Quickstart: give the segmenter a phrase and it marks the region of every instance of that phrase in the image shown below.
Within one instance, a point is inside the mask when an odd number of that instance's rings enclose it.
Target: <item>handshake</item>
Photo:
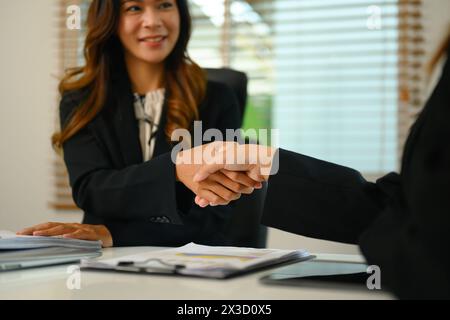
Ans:
[[[277,173],[278,163],[275,158],[276,150],[270,147],[253,144],[241,144],[234,142],[224,142],[220,141],[173,153],[172,159],[176,165],[176,179],[181,182],[196,195],[195,203],[203,208],[209,206],[226,205],[240,198],[242,194],[251,194],[256,189],[261,189],[263,182],[267,181],[270,175]]]

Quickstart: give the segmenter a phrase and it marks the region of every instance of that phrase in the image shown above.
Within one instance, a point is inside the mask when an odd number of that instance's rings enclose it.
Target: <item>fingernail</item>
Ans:
[[[259,184],[256,184],[255,188],[257,189],[261,189],[262,188],[262,184],[261,183],[257,183]]]
[[[207,203],[205,200],[202,199],[198,201],[197,204],[199,206],[202,208],[206,207]]]

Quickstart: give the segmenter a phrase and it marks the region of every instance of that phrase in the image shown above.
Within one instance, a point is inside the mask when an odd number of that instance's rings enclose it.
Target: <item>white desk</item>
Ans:
[[[227,280],[216,280],[170,276],[154,276],[81,270],[81,290],[69,290],[66,285],[69,275],[67,270],[69,265],[56,266],[25,270],[0,273],[0,299],[140,299],[163,300],[263,300],[267,299],[278,300],[317,299],[392,299],[393,296],[385,292],[351,288],[345,286],[341,288],[331,289],[290,287],[265,285],[258,282],[259,278],[271,272],[271,270],[255,273]],[[119,248],[105,249],[102,258],[113,258],[141,252],[147,250],[154,250],[160,248],[139,247],[137,248]],[[361,261],[361,256],[335,255],[316,255],[322,259],[330,259],[344,261]]]

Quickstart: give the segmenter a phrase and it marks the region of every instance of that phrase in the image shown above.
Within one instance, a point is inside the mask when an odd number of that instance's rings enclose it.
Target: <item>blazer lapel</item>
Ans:
[[[167,100],[167,89],[166,91],[166,95],[164,100],[163,109],[161,115],[161,117],[156,136],[155,148],[153,153],[154,157],[155,157],[164,153],[170,152],[172,148],[171,147],[169,143],[167,141],[165,134],[165,129],[167,122],[167,111],[168,107]]]
[[[139,131],[138,122],[135,117],[133,105],[134,101],[129,78],[127,74],[122,74],[122,76],[114,81],[112,86],[115,106],[113,121],[113,126],[119,145],[125,166],[141,163],[143,158],[141,147],[139,140]]]

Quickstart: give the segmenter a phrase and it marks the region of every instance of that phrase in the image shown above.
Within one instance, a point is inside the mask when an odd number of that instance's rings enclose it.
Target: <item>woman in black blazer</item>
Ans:
[[[231,216],[231,206],[202,208],[194,204],[194,194],[201,195],[218,204],[227,204],[244,193],[251,193],[259,184],[242,174],[239,183],[234,183],[223,171],[205,184],[192,182],[192,178],[198,166],[176,165],[171,160],[172,143],[170,138],[175,129],[192,129],[193,120],[201,120],[203,131],[212,128],[218,129],[225,135],[225,129],[238,129],[240,121],[236,99],[227,86],[211,81],[207,82],[202,71],[188,56],[186,50],[190,35],[191,23],[186,0],[148,1],[109,1],[93,0],[88,15],[88,31],[85,47],[86,67],[71,70],[60,86],[63,97],[60,105],[61,131],[52,138],[56,147],[62,147],[75,202],[84,212],[83,224],[48,223],[25,229],[20,233],[44,236],[61,235],[82,239],[102,240],[104,246],[134,246],[138,245],[165,246],[178,246],[192,241],[212,245],[228,245],[222,232]],[[156,92],[165,98],[153,115],[160,113],[159,117],[145,114],[145,102],[140,105],[142,96],[153,97]]]
[[[390,290],[401,298],[441,298],[450,299],[450,74],[450,47],[447,39],[447,59],[440,81],[411,130],[404,150],[401,172],[388,174],[374,183],[368,182],[355,170],[284,150],[275,151],[269,148],[268,153],[272,152],[279,161],[272,169],[280,169],[268,179],[268,187],[262,222],[266,225],[305,236],[353,244],[358,244],[369,264],[379,266],[381,271],[381,288]],[[201,168],[194,179],[199,180],[226,166],[214,165]],[[249,172],[257,179],[255,169]],[[239,150],[244,150],[250,146],[241,146]],[[249,170],[244,165],[239,170]]]

